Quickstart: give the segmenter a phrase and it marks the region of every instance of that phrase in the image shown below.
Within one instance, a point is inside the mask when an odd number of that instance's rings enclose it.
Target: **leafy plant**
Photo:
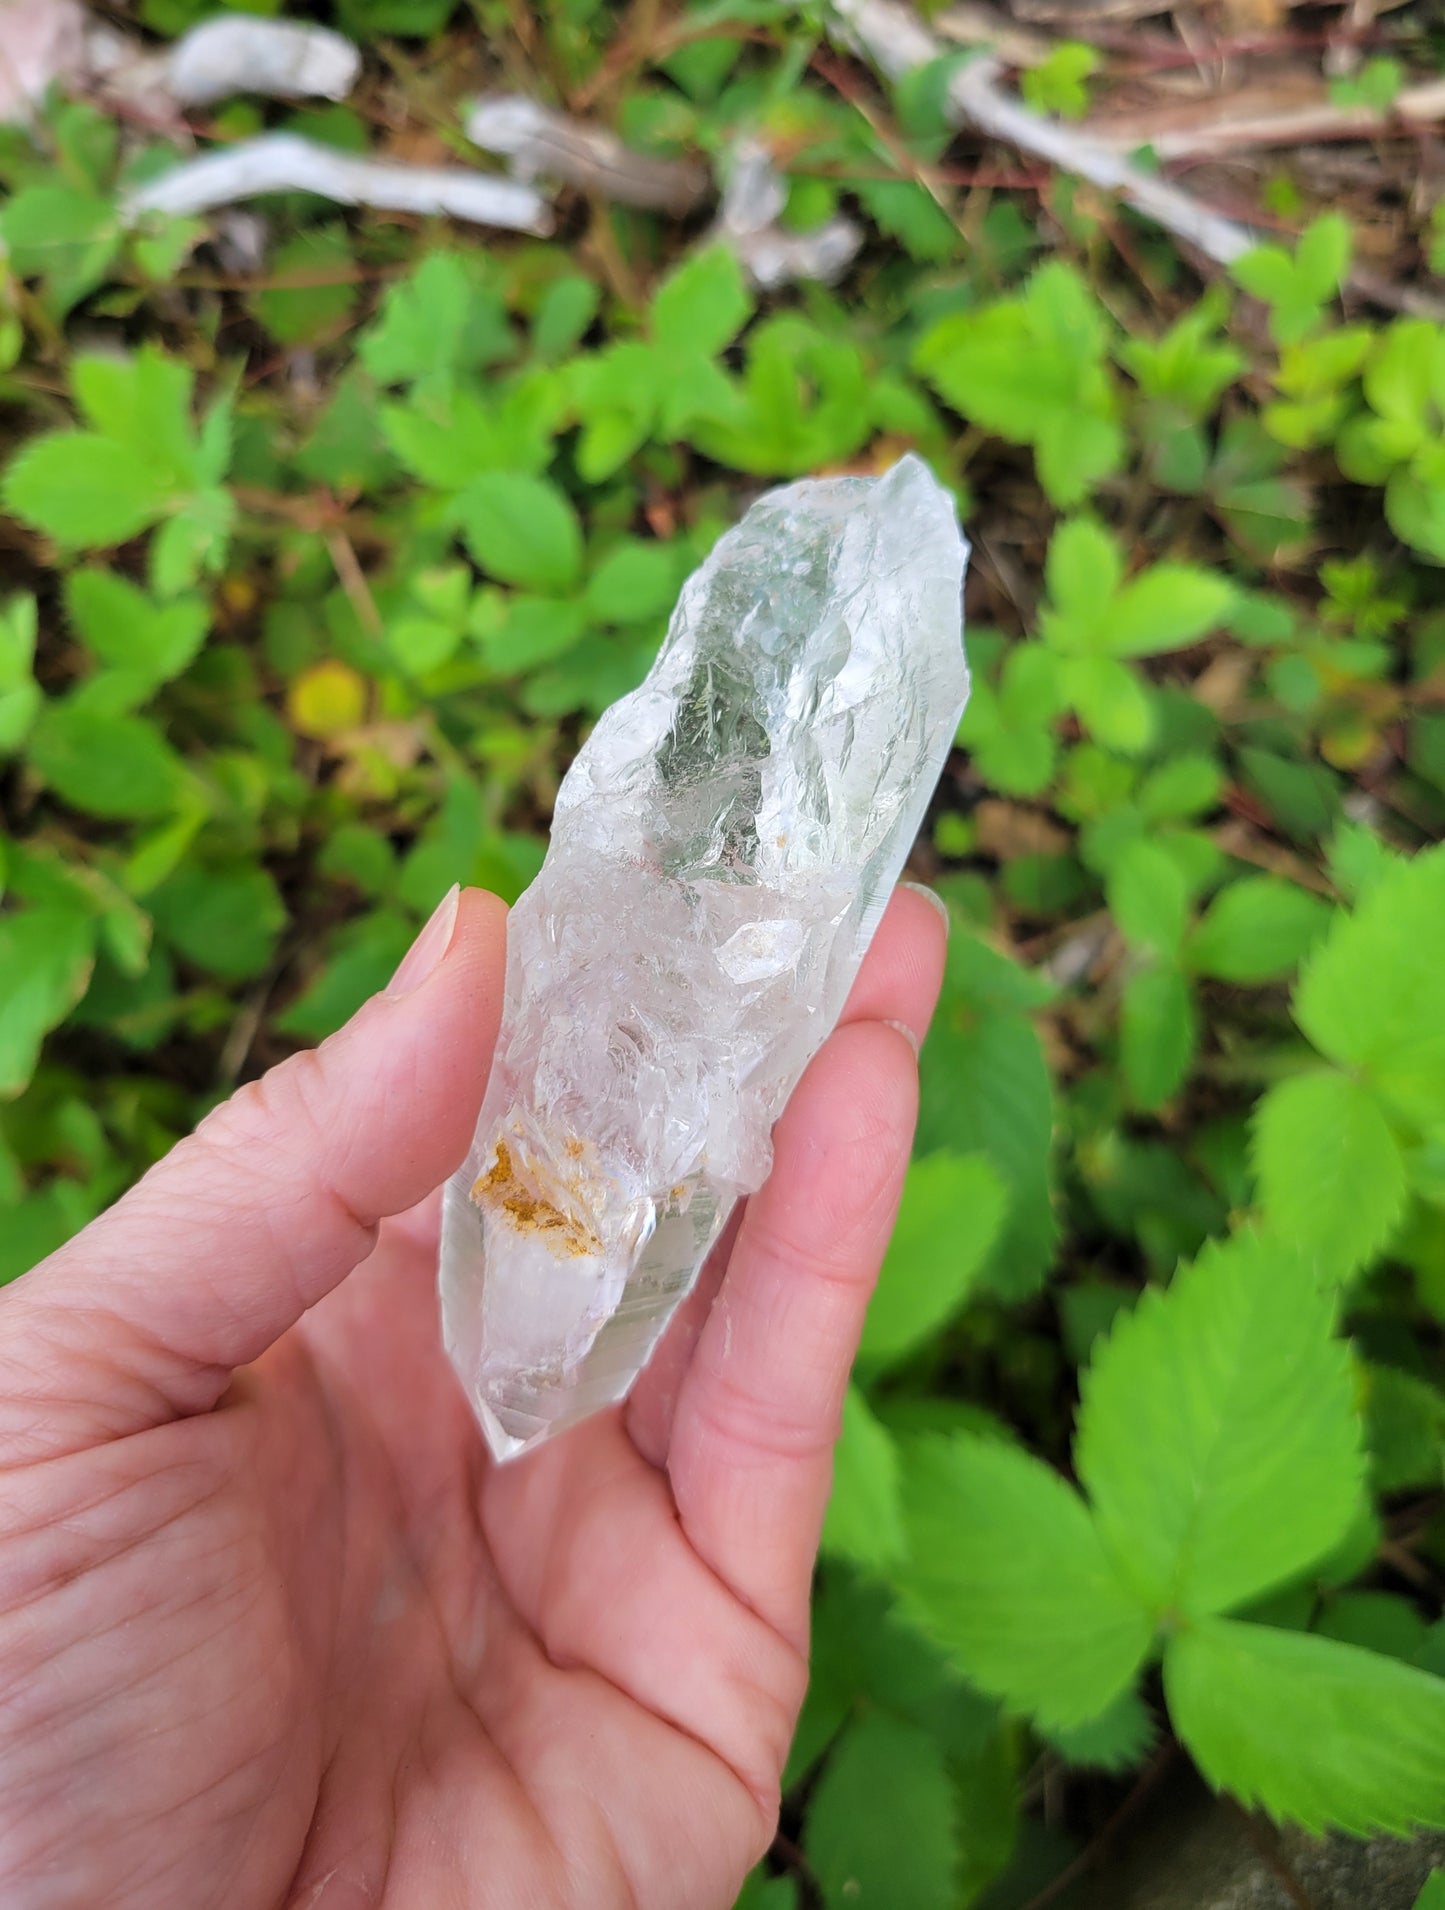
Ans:
[[[843,282],[755,292],[725,245],[666,215],[564,203],[556,242],[414,227],[278,199],[266,264],[217,271],[201,221],[117,222],[116,192],[175,156],[89,104],[57,102],[0,141],[0,379],[14,428],[0,487],[14,526],[0,632],[0,1278],[11,1278],[87,1222],[237,1080],[335,1028],[388,977],[438,893],[459,879],[515,896],[537,871],[559,776],[590,721],[644,673],[684,579],[762,485],[819,470],[872,471],[916,447],[955,491],[975,550],[968,599],[973,696],[915,863],[953,918],[942,1000],[923,1052],[916,1155],[846,1401],[815,1605],[812,1683],[786,1776],[788,1831],[743,1904],[1017,1910],[1055,1882],[1173,1745],[1215,1786],[1298,1826],[1397,1833],[1441,1822],[1445,1411],[1436,1355],[1445,1306],[1445,723],[1444,330],[1334,305],[1355,251],[1349,223],[1281,173],[1268,205],[1300,235],[1254,249],[1210,286],[1125,209],[1102,221],[1084,190],[983,188],[947,108],[954,52],[874,89],[822,51],[823,15],[762,0],[671,9],[538,8],[522,68],[649,150],[718,156],[759,137],[784,175],[789,231],[847,211],[868,237]],[[339,11],[386,98],[443,126],[459,80],[445,0],[349,0]],[[1087,50],[1064,45],[1022,82],[1036,107],[1068,116],[1103,82]],[[1440,253],[1440,217],[1391,207],[1401,272]],[[342,107],[295,122],[362,150],[369,125]],[[171,34],[197,17],[194,0],[146,0],[145,24]],[[1350,97],[1384,111],[1397,76],[1371,63]]]

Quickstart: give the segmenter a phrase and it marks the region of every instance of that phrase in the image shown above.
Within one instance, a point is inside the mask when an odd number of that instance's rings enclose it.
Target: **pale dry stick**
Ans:
[[[513,175],[522,180],[555,179],[620,203],[683,214],[695,208],[710,189],[707,172],[692,161],[660,158],[634,151],[604,127],[577,120],[521,95],[489,95],[478,99],[469,107],[464,124],[468,140],[482,149],[508,158]]]
[[[1340,105],[1327,98],[1233,117],[1219,114],[1216,101],[1207,119],[1202,111],[1196,123],[1178,124],[1178,109],[1171,109],[1167,116],[1145,114],[1088,122],[1082,130],[1101,148],[1124,153],[1147,143],[1161,160],[1217,158],[1245,149],[1344,138],[1365,139],[1418,132],[1445,119],[1445,78],[1403,88],[1385,111],[1366,105]]]
[[[971,61],[950,81],[946,103],[952,120],[1014,145],[1105,190],[1116,191],[1138,211],[1220,264],[1230,263],[1258,243],[1255,232],[1210,210],[1180,188],[1135,168],[1114,151],[1067,126],[1037,114],[997,88],[1000,62],[986,56]],[[941,45],[915,15],[895,0],[834,0],[834,12],[846,32],[893,79],[939,56]]]
[[[268,193],[300,190],[340,203],[425,215],[442,214],[475,223],[547,236],[553,225],[551,207],[541,192],[529,185],[459,168],[415,166],[356,157],[296,135],[275,132],[188,160],[127,195],[121,206],[122,219],[133,223],[149,210],[180,216],[200,213]]]

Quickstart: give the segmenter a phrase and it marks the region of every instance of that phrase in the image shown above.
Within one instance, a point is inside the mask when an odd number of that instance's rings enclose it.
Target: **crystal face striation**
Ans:
[[[960,596],[966,552],[949,498],[920,460],[909,455],[881,477],[803,481],[763,495],[685,586],[657,660],[644,683],[605,712],[562,782],[543,870],[511,911],[502,1030],[472,1149],[445,1192],[440,1281],[445,1342],[497,1458],[510,1457],[626,1395],[740,1196],[758,1188],[771,1166],[771,1128],[808,1061],[833,1026],[919,827],[967,699]]]

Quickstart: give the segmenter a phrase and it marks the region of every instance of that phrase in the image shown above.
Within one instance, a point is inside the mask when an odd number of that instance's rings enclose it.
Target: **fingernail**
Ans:
[[[951,929],[951,918],[947,905],[941,896],[933,889],[925,884],[905,879],[900,885],[921,897],[931,905],[942,921],[946,936]]]
[[[901,1020],[886,1020],[885,1024],[900,1033],[908,1043],[916,1059],[920,1052],[920,1046],[919,1037],[913,1029]]]
[[[418,988],[435,970],[451,943],[459,908],[460,886],[455,883],[441,901],[405,955],[384,992],[389,997],[405,996]]]

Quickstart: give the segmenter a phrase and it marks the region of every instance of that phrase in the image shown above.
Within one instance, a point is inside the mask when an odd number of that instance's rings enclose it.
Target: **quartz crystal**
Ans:
[[[497,1458],[511,1457],[626,1395],[739,1198],[760,1185],[771,1166],[770,1130],[804,1068],[834,1024],[929,803],[967,696],[960,593],[966,552],[948,495],[912,455],[880,477],[807,480],[764,494],[685,586],[657,660],[643,684],[604,713],[562,782],[543,870],[511,911],[502,1030],[472,1149],[446,1190],[440,1276],[445,1342]]]

